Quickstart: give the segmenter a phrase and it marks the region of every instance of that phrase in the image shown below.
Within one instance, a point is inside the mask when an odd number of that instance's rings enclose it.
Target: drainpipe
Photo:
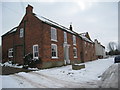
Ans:
[[[26,20],[24,20],[24,31],[23,44],[23,55],[24,57],[26,53],[25,40],[25,36],[26,24]]]
[[[15,52],[15,33],[13,33],[13,63],[15,63],[15,55],[16,57]]]

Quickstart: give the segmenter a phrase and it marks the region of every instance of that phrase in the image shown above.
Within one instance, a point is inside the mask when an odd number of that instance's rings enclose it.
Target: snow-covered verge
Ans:
[[[2,76],[0,74],[0,90],[2,90]]]
[[[2,76],[0,74],[0,90],[2,90]]]
[[[1,76],[2,78],[2,87],[5,88],[94,88],[98,87],[98,81],[99,81],[101,76],[105,71],[107,69],[113,64],[114,64],[113,58],[108,58],[110,59],[101,59],[89,62],[83,63],[85,64],[85,68],[80,70],[72,70],[72,65],[65,66],[59,67],[48,69],[41,70],[29,72],[29,73],[22,72],[15,74],[11,75],[7,75]]]
[[[110,66],[103,74],[99,83],[99,87],[104,88],[118,88],[118,64],[113,64],[115,65]]]
[[[0,65],[1,66],[6,66],[18,68],[22,68],[24,66],[20,66],[17,64],[12,64],[12,62],[10,61],[6,62],[2,64],[1,62]]]
[[[17,68],[23,68],[23,66],[18,64],[12,64],[12,62],[10,61],[6,62],[2,64],[1,62],[0,65],[1,66],[7,66]],[[27,69],[32,70],[38,70],[38,68],[30,68],[30,67]]]

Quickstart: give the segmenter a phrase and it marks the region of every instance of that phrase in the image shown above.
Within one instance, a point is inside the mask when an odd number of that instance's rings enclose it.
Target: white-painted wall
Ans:
[[[120,41],[118,41],[118,49],[120,52]]]
[[[99,56],[103,56],[103,58],[106,56],[105,49],[97,40],[93,41],[95,42],[95,47],[96,55]]]

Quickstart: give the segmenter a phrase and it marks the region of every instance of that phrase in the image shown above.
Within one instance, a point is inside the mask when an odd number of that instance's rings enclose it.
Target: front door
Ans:
[[[69,55],[69,45],[67,44],[65,45],[64,46],[64,62],[65,66],[66,64],[70,64]]]
[[[81,61],[83,63],[84,63],[83,52],[80,53]]]

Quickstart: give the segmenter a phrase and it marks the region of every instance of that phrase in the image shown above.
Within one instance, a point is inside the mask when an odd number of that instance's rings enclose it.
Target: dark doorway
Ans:
[[[81,62],[84,63],[83,52],[80,53]]]

